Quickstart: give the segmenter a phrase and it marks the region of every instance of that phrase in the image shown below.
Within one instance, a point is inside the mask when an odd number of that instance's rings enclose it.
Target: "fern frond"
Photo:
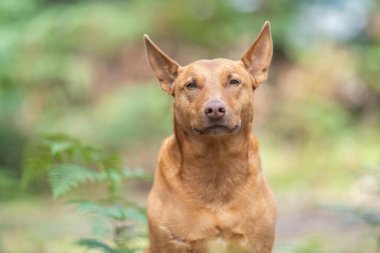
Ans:
[[[115,253],[116,251],[106,244],[96,239],[79,239],[81,240],[77,241],[77,244],[88,249],[96,249],[104,251],[102,252],[105,253]]]
[[[76,210],[80,212],[95,214],[102,214],[105,212],[103,211],[106,207],[105,206],[97,202],[89,200],[73,200],[68,203],[76,205]]]
[[[84,212],[99,215],[120,221],[129,220],[133,220],[138,221],[142,223],[146,223],[145,209],[134,206],[129,206],[131,205],[125,206],[120,204],[116,205],[101,204],[97,202],[86,200],[78,200],[74,201],[69,202],[76,205],[77,205],[77,211]]]
[[[35,141],[28,143],[24,152],[22,162],[23,171],[22,176],[22,180],[21,184],[24,189],[31,181],[38,179],[43,178],[50,169],[52,163],[52,159],[50,155],[50,151],[48,146],[38,140],[39,141]]]
[[[62,164],[58,165],[53,165],[49,173],[49,177],[51,186],[54,198],[57,198],[67,193],[71,190],[75,188],[84,183],[88,183],[92,182],[99,181],[101,177],[101,173],[77,165],[71,164]]]
[[[121,180],[121,174],[119,169],[121,166],[120,158],[116,156],[107,155],[92,146],[82,144],[79,140],[64,134],[55,134],[53,135],[44,135],[31,141],[24,152],[23,163],[23,174],[22,185],[25,186],[33,180],[43,178],[52,168],[56,164],[61,164],[65,163],[72,164],[78,164],[84,166],[99,168],[101,170],[107,171],[107,173],[103,173],[103,180],[109,181],[110,185],[114,185],[116,190]]]
[[[64,134],[55,134],[53,135],[47,135],[43,136],[44,141],[46,142],[49,147],[52,156],[60,156],[64,154],[68,155],[69,160],[73,162],[92,163],[96,163],[101,162],[102,156],[101,152],[97,149],[93,147],[88,145],[82,144],[80,140]]]

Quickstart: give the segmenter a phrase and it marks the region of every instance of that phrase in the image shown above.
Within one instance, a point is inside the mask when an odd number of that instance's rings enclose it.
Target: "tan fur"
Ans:
[[[253,93],[255,88],[265,81],[272,56],[272,44],[269,23],[266,22],[258,38],[239,62],[225,59],[200,60],[183,67],[168,57],[146,37],[147,57],[154,73],[159,80],[162,89],[174,96],[173,112],[175,134],[164,141],[160,151],[154,183],[148,199],[147,213],[148,217],[150,246],[146,253],[211,253],[215,252],[246,253],[270,253],[273,245],[276,215],[275,201],[261,170],[257,139],[251,133],[253,114]],[[207,131],[210,124],[204,112],[205,104],[212,99],[217,99],[225,103],[226,113],[222,122],[224,128]],[[186,84],[195,80],[197,85],[195,89],[186,88]],[[231,85],[230,79],[240,80],[240,85]]]

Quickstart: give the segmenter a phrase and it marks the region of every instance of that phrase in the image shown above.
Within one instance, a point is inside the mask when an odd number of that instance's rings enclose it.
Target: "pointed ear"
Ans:
[[[271,34],[270,27],[270,22],[266,21],[259,35],[253,44],[244,55],[241,60],[246,68],[253,78],[253,82],[254,88],[256,88],[267,79],[268,73],[268,69],[270,65],[273,53],[273,47]]]
[[[154,74],[160,82],[160,86],[163,90],[172,95],[174,91],[172,87],[175,79],[176,79],[179,66],[179,64],[177,63],[160,50],[149,38],[147,35],[144,35],[144,38],[146,50],[146,55],[150,66]]]

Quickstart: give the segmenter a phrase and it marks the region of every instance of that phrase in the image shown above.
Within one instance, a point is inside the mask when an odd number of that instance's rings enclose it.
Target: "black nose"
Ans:
[[[210,100],[205,106],[204,111],[207,117],[212,120],[218,120],[222,118],[225,115],[226,111],[225,105],[220,101],[218,100]]]

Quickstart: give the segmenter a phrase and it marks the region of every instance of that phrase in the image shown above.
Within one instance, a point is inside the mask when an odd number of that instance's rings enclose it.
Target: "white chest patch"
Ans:
[[[246,241],[245,240],[241,241],[232,241],[223,239],[219,237],[218,239],[208,241],[207,244],[207,253],[244,253],[249,252],[248,245]]]
[[[208,253],[222,253],[226,252],[227,244],[228,243],[224,240],[220,238],[215,239],[217,240],[209,241],[207,247],[208,249]]]

